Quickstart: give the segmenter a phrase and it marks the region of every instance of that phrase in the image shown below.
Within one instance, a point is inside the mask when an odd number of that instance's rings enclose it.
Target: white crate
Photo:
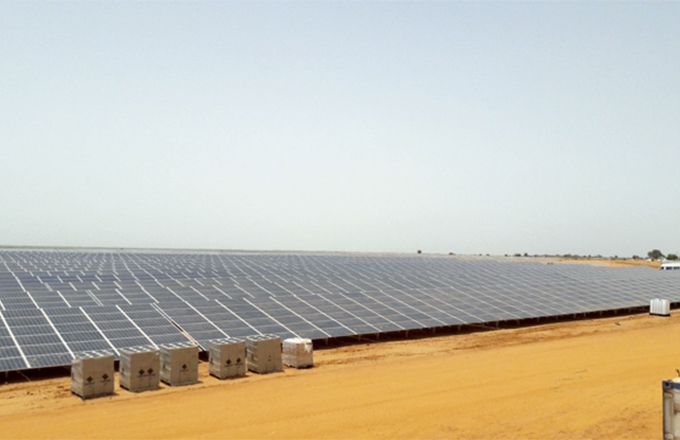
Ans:
[[[275,335],[259,335],[246,338],[247,360],[247,366],[249,370],[261,374],[283,371],[281,351],[281,342],[279,337]]]
[[[71,366],[71,391],[82,398],[85,399],[114,394],[114,359],[113,354],[107,351],[90,351],[76,354]]]
[[[313,366],[313,347],[311,339],[299,338],[288,338],[283,341],[282,346],[282,359],[285,366],[296,368],[309,368]]]
[[[193,344],[187,342],[181,343],[165,344],[160,346],[161,374],[160,379],[165,383],[172,386],[188,385],[198,383],[198,347]]]
[[[246,344],[244,340],[235,338],[225,338],[223,339],[217,339],[209,341],[209,368],[210,374],[220,379],[246,376]]]
[[[120,350],[120,386],[134,392],[158,389],[160,384],[160,351],[152,346],[139,346]]]
[[[660,316],[670,316],[671,312],[670,311],[670,301],[665,299],[660,299],[657,298],[650,300],[650,314]]]

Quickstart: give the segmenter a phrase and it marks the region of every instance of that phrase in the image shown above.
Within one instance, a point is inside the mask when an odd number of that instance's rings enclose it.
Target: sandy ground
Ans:
[[[661,261],[648,261],[644,259],[626,259],[618,258],[620,259],[606,258],[558,258],[557,261],[564,263],[579,263],[621,267],[622,266],[630,267],[631,266],[642,266],[657,269],[661,266]]]
[[[200,385],[135,394],[119,389],[115,396],[85,401],[70,395],[68,377],[0,385],[0,438],[123,438],[429,438],[514,439],[653,439],[661,437],[660,380],[673,376],[680,365],[680,317],[656,318],[640,315],[588,321],[558,323],[525,328],[358,345],[316,351],[317,367],[222,382],[208,376],[203,362]]]

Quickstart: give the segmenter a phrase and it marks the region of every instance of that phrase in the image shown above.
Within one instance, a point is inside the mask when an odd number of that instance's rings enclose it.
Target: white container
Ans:
[[[246,338],[247,360],[247,366],[249,370],[260,374],[264,374],[281,371],[283,370],[281,348],[281,342],[279,337],[275,335],[259,335]]]
[[[71,391],[82,398],[86,399],[114,394],[114,358],[112,353],[105,351],[90,351],[76,354],[71,366]]]
[[[650,314],[660,316],[670,316],[671,312],[670,311],[670,301],[665,299],[660,299],[657,298],[650,300]]]
[[[663,440],[676,440],[680,439],[680,378],[674,378],[676,379],[662,381],[662,386],[663,406],[662,410],[663,418]]]
[[[172,386],[177,386],[194,384],[198,382],[198,347],[190,342],[181,343],[165,344],[160,346],[161,374],[160,379],[165,383]]]
[[[209,341],[209,368],[210,374],[220,379],[246,376],[246,344],[244,340],[233,338],[226,338],[224,339],[217,339]]]
[[[282,360],[284,365],[295,368],[309,368],[313,366],[313,347],[311,339],[299,338],[288,338],[283,341],[282,346]]]
[[[160,351],[152,346],[140,346],[120,350],[120,386],[133,392],[137,392],[158,389],[160,385]]]

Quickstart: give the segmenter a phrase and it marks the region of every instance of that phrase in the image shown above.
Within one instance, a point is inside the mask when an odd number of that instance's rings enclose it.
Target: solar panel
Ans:
[[[66,365],[71,362],[73,355],[47,318],[43,309],[28,309],[6,310],[1,313],[5,324],[12,334],[17,346],[29,368],[36,368]]]
[[[0,311],[0,371],[9,371],[30,368],[25,356],[20,350],[13,334],[8,327],[5,318]]]
[[[122,348],[144,345],[153,344],[153,341],[147,336],[129,319],[125,315],[120,309],[115,306],[95,306],[91,307],[81,308],[88,319],[100,332],[117,352]]]
[[[169,343],[178,343],[190,341],[185,335],[155,308],[148,304],[142,305],[136,305],[118,306],[118,308],[137,328],[157,346]]]
[[[158,309],[168,316],[170,319],[186,332],[205,349],[207,349],[209,340],[227,337],[228,335],[219,328],[219,326],[212,322],[198,311],[196,308],[185,302],[174,302],[176,303],[161,304],[157,305]]]
[[[75,353],[83,351],[102,350],[109,350],[112,348],[103,335],[84,314],[80,308],[68,308],[67,307],[54,309],[44,309],[46,315],[69,348],[71,352]]]
[[[0,251],[0,371],[67,365],[75,352],[106,349],[116,351],[131,346],[192,341],[206,348],[210,339],[268,334],[306,337],[315,339],[562,315],[645,306],[656,295],[680,302],[680,273],[655,271],[647,268],[617,268],[562,264],[547,265],[532,260],[514,261],[418,256],[331,254],[68,251],[4,251]]]

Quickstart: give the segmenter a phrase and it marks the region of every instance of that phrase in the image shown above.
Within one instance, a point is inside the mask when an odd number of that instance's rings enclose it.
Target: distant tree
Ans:
[[[638,260],[641,258],[637,255],[633,255],[632,258],[634,260]]]
[[[654,249],[650,251],[647,254],[650,259],[657,260],[665,256],[664,255],[659,249]]]
[[[516,257],[520,257],[523,256],[519,253],[516,253],[512,256]]]
[[[417,252],[417,254],[422,254],[422,250],[418,249]]]
[[[529,255],[526,251],[523,255],[524,257],[528,257]]]
[[[448,254],[449,256],[453,256],[456,254],[453,252],[449,252]]]
[[[672,261],[678,260],[678,256],[675,254],[670,254],[670,253],[665,257],[669,260],[673,260]]]

